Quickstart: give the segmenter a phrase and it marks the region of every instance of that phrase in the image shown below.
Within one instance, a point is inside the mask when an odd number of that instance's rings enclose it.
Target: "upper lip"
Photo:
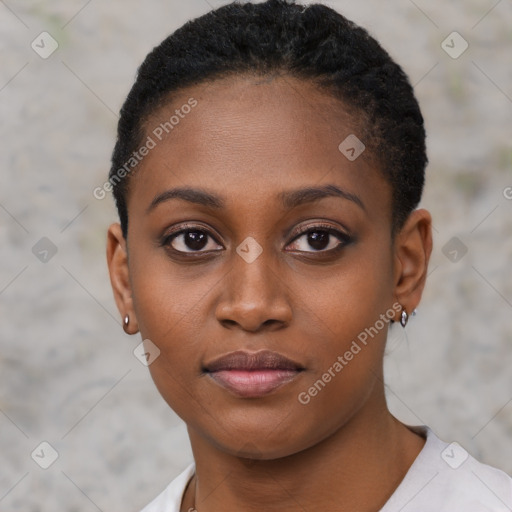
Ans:
[[[212,372],[230,370],[243,370],[247,371],[266,370],[290,370],[297,371],[305,369],[300,364],[276,352],[265,350],[256,352],[238,351],[231,352],[220,357],[204,365],[204,371],[208,372]]]

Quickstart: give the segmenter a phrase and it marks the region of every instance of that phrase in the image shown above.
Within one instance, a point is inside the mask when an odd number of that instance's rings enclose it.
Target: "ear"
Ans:
[[[111,284],[118,309],[122,317],[124,330],[129,334],[136,334],[138,331],[138,325],[133,305],[132,294],[129,276],[128,255],[126,241],[122,233],[121,227],[119,223],[114,223],[109,228],[107,238],[107,260],[109,271]],[[128,326],[124,323],[124,319],[128,314],[129,320]]]
[[[432,250],[432,221],[430,213],[422,208],[411,213],[400,232],[396,235],[394,255],[395,295],[396,299],[409,315],[418,306],[423,292],[427,275],[429,261]]]

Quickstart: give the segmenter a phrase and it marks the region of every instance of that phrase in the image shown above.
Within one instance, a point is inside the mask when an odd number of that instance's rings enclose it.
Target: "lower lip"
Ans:
[[[223,370],[209,373],[210,377],[221,385],[239,396],[246,398],[252,398],[264,396],[279,387],[294,379],[299,373],[299,371],[293,370],[256,370],[252,371],[240,370]]]

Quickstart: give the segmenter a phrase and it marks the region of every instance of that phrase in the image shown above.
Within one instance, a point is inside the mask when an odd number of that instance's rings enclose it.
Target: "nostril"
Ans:
[[[228,319],[225,319],[221,320],[222,325],[229,328],[230,327],[236,326],[237,322],[236,322],[233,320]]]
[[[268,319],[261,323],[252,327],[248,325],[248,321],[244,322],[238,322],[234,320],[225,318],[219,321],[225,327],[229,329],[238,326],[245,330],[252,331],[257,331],[261,329],[268,329],[273,330],[278,329],[284,325],[284,323],[278,320],[274,319]]]

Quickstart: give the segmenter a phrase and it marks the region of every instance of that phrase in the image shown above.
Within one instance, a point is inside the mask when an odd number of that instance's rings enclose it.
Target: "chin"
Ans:
[[[311,447],[321,440],[316,437],[314,424],[309,427],[303,421],[299,429],[297,421],[283,421],[279,423],[282,418],[276,418],[274,422],[255,421],[229,421],[224,420],[217,428],[212,429],[212,424],[202,425],[199,429],[203,437],[220,450],[232,456],[254,460],[275,460],[293,455]]]

